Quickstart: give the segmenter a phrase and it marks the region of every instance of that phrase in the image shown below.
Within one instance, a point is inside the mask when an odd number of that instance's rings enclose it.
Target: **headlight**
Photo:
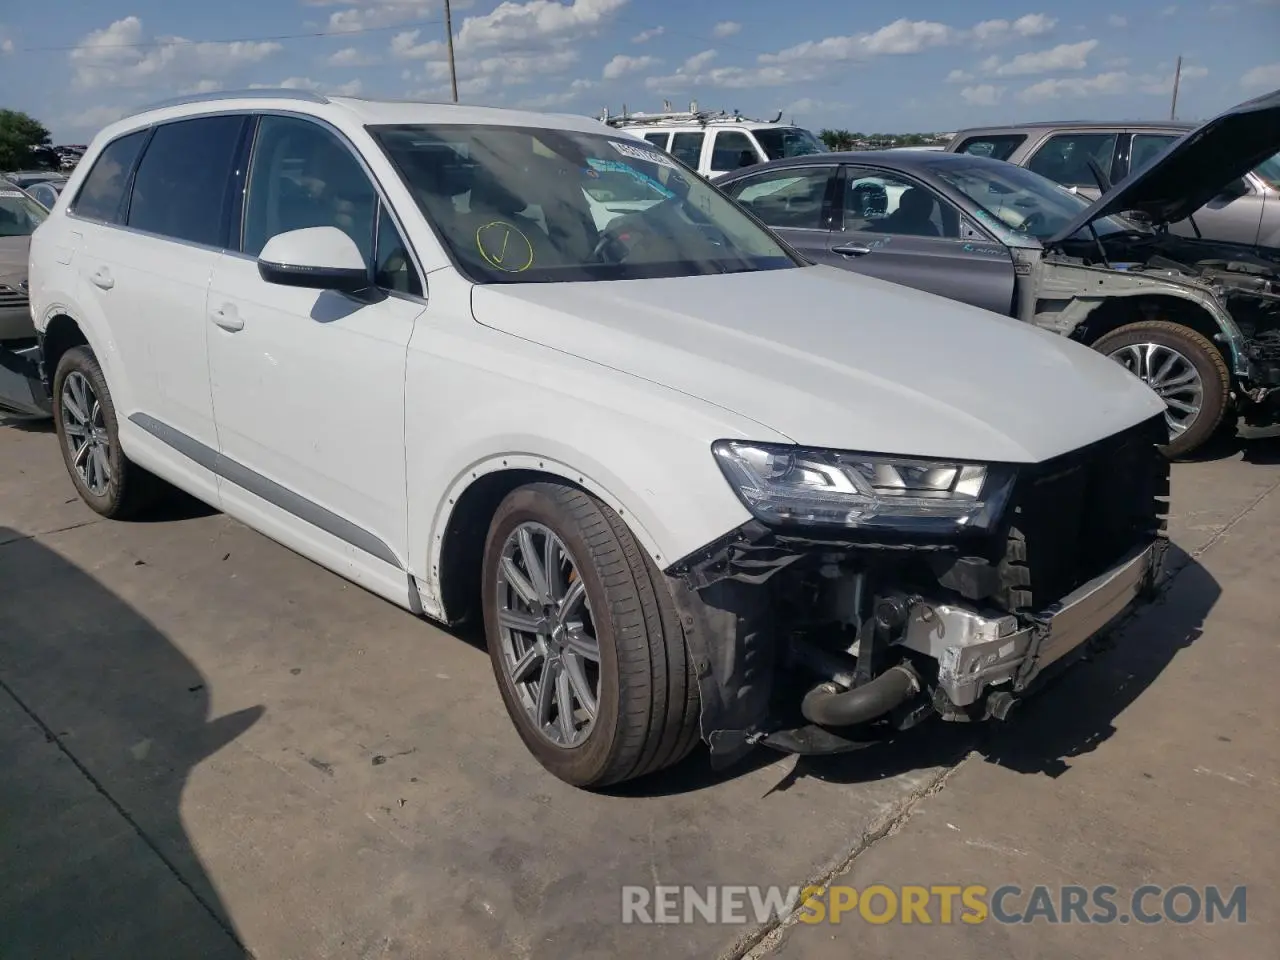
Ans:
[[[715,443],[712,449],[723,472],[750,511],[763,522],[821,524],[905,532],[939,533],[989,529],[1003,512],[1015,477],[1011,467],[932,461],[878,455],[722,440]]]

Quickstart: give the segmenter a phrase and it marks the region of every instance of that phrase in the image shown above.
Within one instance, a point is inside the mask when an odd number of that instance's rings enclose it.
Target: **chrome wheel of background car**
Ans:
[[[576,564],[562,541],[545,525],[528,521],[515,528],[504,541],[497,578],[497,614],[504,671],[535,727],[551,742],[562,747],[578,746],[590,733],[598,711],[600,684],[600,651],[583,582]]]
[[[1165,345],[1148,342],[1123,346],[1108,355],[1147,383],[1166,403],[1166,420],[1169,426],[1171,439],[1186,431],[1201,413],[1204,389],[1200,374],[1190,360],[1177,351]]]
[[[102,405],[90,381],[80,371],[73,371],[65,377],[61,393],[62,427],[73,467],[86,489],[95,496],[103,496],[108,490],[112,481],[110,461],[110,442]]]

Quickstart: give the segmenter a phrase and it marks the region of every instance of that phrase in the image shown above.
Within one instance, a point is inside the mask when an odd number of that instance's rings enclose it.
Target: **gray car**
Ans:
[[[31,233],[47,217],[47,211],[23,191],[14,186],[0,183],[0,344],[10,341],[35,337],[27,293],[28,251]]]
[[[1032,170],[1080,193],[1089,199],[1096,199],[1102,194],[1093,165],[1114,185],[1156,160],[1178,140],[1195,128],[1193,124],[1173,122],[1094,122],[1074,121],[1034,123],[962,130],[955,135],[945,150],[1004,160]],[[1170,233],[1280,250],[1280,155],[1273,156],[1227,185],[1188,219],[1169,225]]]
[[[808,259],[914,287],[1006,314],[1092,345],[1143,377],[1166,401],[1171,456],[1189,453],[1210,437],[1229,414],[1239,413],[1258,426],[1280,422],[1280,253],[1180,236],[1165,229],[1280,148],[1280,95],[1279,91],[1231,110],[1199,128],[1095,203],[1028,169],[973,154],[891,151],[818,155],[773,162],[725,177],[716,184],[778,233]],[[1137,210],[1151,227],[1115,215]]]

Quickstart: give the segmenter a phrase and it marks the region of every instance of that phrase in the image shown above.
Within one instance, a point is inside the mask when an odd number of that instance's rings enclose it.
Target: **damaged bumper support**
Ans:
[[[1158,576],[1164,551],[1163,540],[1135,551],[1119,565],[1084,584],[1026,624],[1013,615],[985,614],[959,606],[919,603],[911,610],[901,644],[935,659],[938,665],[937,687],[953,707],[968,707],[978,702],[989,686],[1009,684],[1013,694],[1023,693],[1048,666],[1070,654],[1125,613]]]

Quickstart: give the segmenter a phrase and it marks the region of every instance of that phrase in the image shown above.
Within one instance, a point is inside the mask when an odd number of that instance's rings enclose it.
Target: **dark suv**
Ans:
[[[1101,194],[1089,160],[1093,160],[1112,183],[1117,183],[1154,160],[1195,125],[1172,122],[1100,122],[1067,121],[967,129],[956,134],[946,151],[992,157],[1026,167],[1095,200]],[[1273,157],[1239,179],[1193,214],[1194,226],[1187,219],[1169,226],[1172,233],[1194,238],[1198,233],[1205,238],[1260,248],[1280,249],[1280,156]]]

